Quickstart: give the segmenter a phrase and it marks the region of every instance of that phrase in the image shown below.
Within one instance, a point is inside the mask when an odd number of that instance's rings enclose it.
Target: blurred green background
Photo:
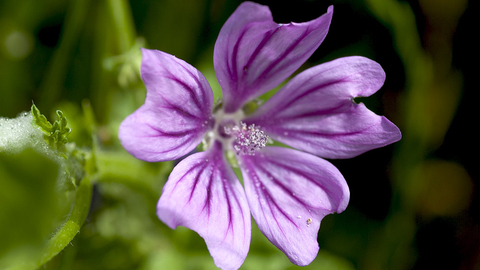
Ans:
[[[56,163],[30,150],[14,155],[0,153],[0,268],[14,265],[13,269],[204,269],[216,269],[204,243],[198,235],[184,228],[170,230],[155,217],[155,206],[173,163],[146,163],[129,156],[118,143],[117,132],[119,123],[143,103],[146,91],[139,77],[140,47],[158,49],[174,55],[197,67],[207,78],[218,93],[212,59],[214,42],[223,23],[241,2],[237,0],[19,0],[0,0],[0,117],[12,118],[29,109],[33,102],[53,123],[56,109],[62,110],[72,131],[68,138],[83,152],[81,162],[87,172],[78,179],[80,184],[72,191],[55,188]],[[329,4],[336,6],[328,37],[302,69],[343,56],[360,55],[373,59],[382,65],[387,75],[385,86],[374,96],[360,99],[374,112],[384,115],[400,127],[403,135],[402,141],[348,160],[331,160],[344,175],[351,189],[351,200],[346,212],[324,218],[318,238],[321,249],[316,260],[307,269],[480,269],[480,225],[479,196],[475,189],[478,184],[478,133],[472,124],[479,122],[474,93],[479,89],[473,80],[478,69],[473,62],[475,50],[472,1],[462,0],[273,0],[256,2],[269,6],[277,23],[308,21],[325,13]],[[241,269],[299,269],[263,237],[254,225],[250,253]]]

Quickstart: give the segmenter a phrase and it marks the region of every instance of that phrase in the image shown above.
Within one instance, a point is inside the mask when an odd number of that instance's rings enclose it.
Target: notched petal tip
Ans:
[[[174,108],[179,108],[183,109],[188,113],[193,113],[201,118],[206,118],[210,117],[213,104],[213,93],[208,82],[201,72],[186,62],[167,53],[156,50],[142,49],[142,54],[141,75],[147,90],[147,95],[146,102],[160,103],[158,105],[165,105]]]
[[[184,226],[195,231],[204,239],[217,267],[224,269],[237,269],[241,266],[247,255],[249,247],[251,231],[250,214],[243,188],[223,156],[221,146],[216,142],[209,151],[194,154],[181,161],[173,170],[164,188],[157,206],[157,216],[170,227]]]
[[[384,116],[381,116],[382,120],[381,124],[381,128],[388,138],[389,139],[385,139],[385,145],[387,145],[400,141],[402,137],[402,134],[399,128],[392,122]]]
[[[252,3],[247,1],[239,7],[227,21],[221,30],[215,46],[214,57],[214,64],[217,77],[224,92],[225,112],[233,112],[240,108],[247,102],[274,88],[288,77],[305,62],[322,43],[328,31],[332,18],[333,6],[329,7],[327,13],[314,20],[300,23],[278,24],[274,22],[268,7]]]
[[[253,114],[246,119],[245,123],[255,123],[263,127],[266,133],[274,139],[293,147],[325,158],[350,158],[361,154],[372,149],[382,147],[394,142],[400,138],[400,133],[397,127],[385,118],[374,113],[366,108],[363,103],[356,104],[352,99],[359,96],[370,96],[380,89],[385,80],[385,72],[379,64],[367,58],[358,56],[352,56],[337,59],[308,69],[296,76],[283,87]]]
[[[309,154],[291,149],[279,147],[266,147],[253,156],[240,156],[245,188],[251,211],[262,233],[276,246],[285,253],[292,263],[302,266],[307,265],[314,260],[317,255],[319,248],[317,240],[317,236],[320,224],[325,215],[344,211],[349,201],[350,193],[345,180],[339,171],[332,164],[325,160]]]
[[[211,112],[213,104],[213,94],[205,77],[196,69],[184,61],[164,52],[142,48],[142,54],[141,75],[147,90],[146,103],[124,120],[119,129],[119,137],[122,144],[127,151],[137,158],[148,161],[168,161],[184,156],[194,149],[201,141],[208,130],[211,122]]]

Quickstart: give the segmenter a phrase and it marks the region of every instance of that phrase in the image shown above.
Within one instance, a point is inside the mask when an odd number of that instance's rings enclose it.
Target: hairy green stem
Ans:
[[[64,224],[48,242],[47,246],[42,256],[37,265],[40,266],[44,264],[54,257],[68,245],[79,231],[85,221],[89,211],[92,197],[92,186],[89,177],[82,179],[81,183],[76,192],[75,204],[71,213],[68,219]]]

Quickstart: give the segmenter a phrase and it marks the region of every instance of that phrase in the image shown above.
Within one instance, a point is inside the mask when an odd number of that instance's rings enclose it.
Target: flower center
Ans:
[[[241,109],[233,114],[225,114],[222,109],[214,113],[215,123],[213,130],[208,133],[205,139],[206,145],[209,145],[216,140],[221,142],[223,145],[225,150],[234,152],[238,155],[254,155],[256,151],[266,146],[270,139],[269,138],[260,127],[253,124],[248,125],[240,120],[244,118],[244,114]]]
[[[235,125],[232,127],[224,126],[225,134],[233,136],[235,138],[233,142],[233,148],[237,155],[254,155],[256,151],[266,146],[269,138],[260,128],[259,126],[255,126],[255,123],[248,126],[244,123],[240,121],[240,125]]]

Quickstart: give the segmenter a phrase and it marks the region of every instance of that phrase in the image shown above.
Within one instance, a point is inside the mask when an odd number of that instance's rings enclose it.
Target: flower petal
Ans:
[[[249,248],[251,233],[251,223],[248,205],[243,188],[223,156],[220,143],[215,143],[212,149],[208,151],[194,154],[181,161],[173,170],[165,186],[157,207],[157,216],[172,229],[178,226],[184,226],[195,231],[204,239],[217,267],[224,269],[238,269],[246,258]]]
[[[252,115],[245,119],[245,123],[254,123],[261,126],[267,134],[276,140],[301,150],[326,158],[350,158],[356,156],[372,149],[384,146],[400,140],[401,134],[398,128],[385,117],[376,115],[361,104],[354,103],[352,99],[359,96],[366,97],[374,93],[382,86],[385,79],[385,73],[378,63],[363,57],[354,56],[342,58],[311,68],[301,73],[290,81]]]
[[[286,254],[292,263],[302,266],[309,264],[317,255],[319,248],[317,241],[317,236],[321,221],[325,215],[345,210],[349,200],[349,190],[345,180],[339,171],[329,162],[313,155],[295,150],[281,147],[266,147],[254,155],[239,156],[245,188],[251,212],[260,229],[271,242]]]
[[[148,161],[165,161],[179,158],[189,153],[201,142],[205,133],[213,123],[211,116],[211,111],[213,103],[213,94],[207,81],[203,75],[193,67],[185,62],[161,51],[142,49],[143,56],[141,70],[141,75],[147,89],[147,96],[144,104],[136,111],[125,119],[120,126],[119,137],[124,148],[137,158]]]
[[[223,92],[225,112],[233,112],[242,107],[247,102],[276,87],[302,65],[313,53],[323,41],[328,31],[333,13],[333,6],[329,7],[327,13],[317,19],[303,23],[278,24],[274,22],[269,8],[252,2],[243,2],[230,17],[220,31],[214,50],[214,64],[217,77]]]

